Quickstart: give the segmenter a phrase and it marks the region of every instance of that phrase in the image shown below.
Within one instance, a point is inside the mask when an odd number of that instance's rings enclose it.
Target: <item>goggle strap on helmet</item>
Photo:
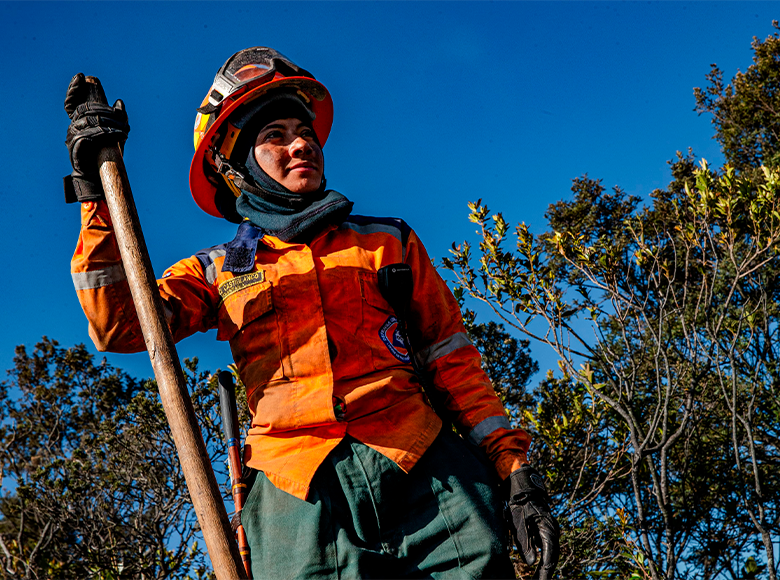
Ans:
[[[211,101],[211,95],[209,98],[209,102],[205,105],[197,109],[197,112],[205,115],[209,115],[214,112],[218,110],[221,106],[221,102],[217,104],[213,104]]]
[[[217,75],[213,83],[212,90],[210,93],[210,102],[218,104],[225,98],[233,92],[237,87],[222,75]]]

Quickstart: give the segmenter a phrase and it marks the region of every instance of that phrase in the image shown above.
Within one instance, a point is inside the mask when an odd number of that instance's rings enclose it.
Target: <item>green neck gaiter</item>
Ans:
[[[242,189],[242,193],[236,202],[236,211],[266,233],[287,242],[298,240],[308,241],[327,224],[340,223],[350,214],[353,204],[344,196],[334,190],[326,190],[324,177],[322,187],[316,192],[303,196],[295,194],[274,180],[257,164],[251,149],[246,162],[246,169],[254,180],[256,185],[266,195],[256,195]]]

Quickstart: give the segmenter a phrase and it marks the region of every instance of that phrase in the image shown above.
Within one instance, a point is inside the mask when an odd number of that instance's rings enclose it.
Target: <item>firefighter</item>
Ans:
[[[558,526],[551,514],[542,477],[527,463],[528,434],[511,426],[466,334],[457,303],[432,265],[417,234],[402,220],[354,215],[351,201],[325,184],[323,151],[334,116],[330,93],[314,76],[274,50],[258,46],[237,52],[221,67],[196,116],[190,186],[194,200],[206,213],[238,224],[234,240],[200,251],[168,268],[157,282],[174,340],[216,328],[217,340],[229,342],[253,418],[244,446],[244,464],[251,469],[251,488],[241,519],[250,542],[253,578],[514,578],[508,555],[503,504],[509,502],[508,520],[518,546],[529,565],[540,559],[538,578],[552,578],[558,555]],[[139,352],[145,348],[95,165],[95,151],[109,143],[124,143],[129,129],[123,102],[103,106],[88,101],[84,76],[76,75],[69,86],[65,106],[72,121],[66,138],[74,172],[65,179],[66,199],[81,202],[82,226],[71,269],[78,297],[89,322],[89,335],[100,351]],[[404,264],[413,274],[413,295],[408,307],[408,343],[394,311],[378,286],[377,271],[391,264]],[[444,402],[439,416],[427,399],[413,362],[425,373]]]

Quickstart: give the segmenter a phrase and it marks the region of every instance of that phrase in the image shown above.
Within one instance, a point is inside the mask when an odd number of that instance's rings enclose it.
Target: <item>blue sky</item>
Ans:
[[[708,119],[694,113],[693,86],[703,86],[710,63],[719,63],[728,77],[751,64],[750,38],[770,35],[776,3],[724,2],[554,2],[308,3],[0,2],[0,73],[6,105],[0,118],[0,157],[2,164],[0,227],[6,266],[0,339],[0,368],[10,368],[15,344],[33,345],[44,334],[65,344],[90,343],[68,268],[80,227],[78,206],[63,203],[61,178],[71,170],[63,141],[68,121],[61,104],[70,78],[79,71],[100,77],[110,100],[124,99],[132,128],[124,156],[155,273],[200,249],[232,239],[235,226],[206,215],[193,202],[187,189],[194,115],[218,68],[235,51],[253,45],[273,46],[313,73],[330,89],[335,105],[334,127],[325,149],[327,183],[355,201],[355,213],[402,217],[418,231],[433,258],[445,256],[452,242],[474,237],[474,226],[467,221],[467,202],[479,198],[513,222],[526,221],[540,231],[548,204],[569,196],[571,180],[585,173],[643,197],[670,180],[666,161],[687,147],[718,165],[722,159]],[[231,361],[229,348],[211,332],[184,340],[178,347],[181,358],[199,356],[205,368],[225,367]],[[112,363],[139,377],[152,374],[147,353],[107,356]],[[532,351],[544,370],[555,361],[538,346]]]

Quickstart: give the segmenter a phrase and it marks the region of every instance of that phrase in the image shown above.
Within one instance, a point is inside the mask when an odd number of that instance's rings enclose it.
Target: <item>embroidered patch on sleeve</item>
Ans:
[[[402,336],[398,327],[398,321],[394,316],[390,316],[382,326],[379,331],[379,336],[393,356],[402,362],[407,364],[411,362],[408,350],[404,344]]]
[[[222,302],[231,295],[246,288],[265,281],[265,272],[261,270],[244,275],[232,278],[220,284],[218,288],[218,292]]]

